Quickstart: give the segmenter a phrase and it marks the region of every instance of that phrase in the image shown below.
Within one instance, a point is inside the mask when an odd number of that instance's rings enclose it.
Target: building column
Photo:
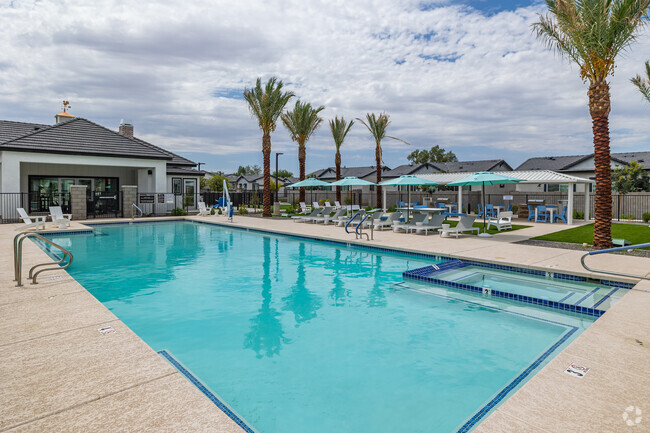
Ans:
[[[459,213],[463,213],[463,205],[462,196],[463,188],[462,186],[458,186],[458,196],[457,201],[458,203],[457,210]]]
[[[382,192],[383,194],[383,211],[386,212],[387,210],[387,189],[388,188],[384,187]]]
[[[574,193],[573,189],[575,184],[568,184],[568,193],[567,214],[567,222],[568,226],[573,224],[574,202]]]
[[[122,193],[122,202],[123,218],[133,218],[137,212],[132,205],[135,204],[137,205],[137,197],[138,187],[133,185],[125,185],[121,187]]]
[[[590,219],[590,191],[589,193],[590,184],[584,184],[585,186],[585,200],[584,198],[585,205],[584,214],[585,222],[589,221]]]
[[[70,201],[72,217],[73,220],[85,220],[87,217],[87,185],[70,185]]]

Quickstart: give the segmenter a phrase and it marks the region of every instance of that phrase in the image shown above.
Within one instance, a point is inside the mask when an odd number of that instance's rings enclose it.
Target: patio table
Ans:
[[[553,223],[553,214],[555,210],[555,208],[551,207],[547,207],[546,209],[549,213],[549,222],[552,223]],[[535,206],[535,217],[534,222],[537,222],[538,214],[538,206]]]
[[[445,204],[445,206],[447,209],[449,213],[453,213],[454,209],[458,206],[455,204]]]

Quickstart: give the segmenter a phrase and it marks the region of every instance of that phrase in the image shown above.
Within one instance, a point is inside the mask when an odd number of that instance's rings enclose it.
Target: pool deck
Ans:
[[[2,388],[0,407],[0,431],[197,431],[242,432],[239,427],[79,284],[63,270],[43,274],[38,284],[15,287],[11,244],[17,225],[1,225],[0,233],[0,349]],[[650,280],[636,286],[475,429],[480,433],[511,432],[611,432],[650,431]],[[266,219],[236,216],[232,224],[223,217],[187,217],[187,219],[327,239],[439,254],[570,273],[607,279],[619,279],[585,272],[580,265],[581,252],[512,243],[566,228],[565,225],[533,224],[531,228],[502,233],[487,239],[468,235],[458,239],[389,232],[375,232],[375,241],[356,241],[339,227],[295,223],[282,219]],[[589,263],[596,267],[650,276],[650,258],[604,254],[590,258]],[[47,255],[31,242],[24,242],[24,268],[49,260]],[[640,407],[644,416],[635,430],[624,422],[623,413],[630,406]],[[563,372],[572,361],[591,368],[585,378],[575,378]],[[111,325],[117,332],[103,336],[98,329]],[[86,228],[81,223],[74,222],[70,230]]]

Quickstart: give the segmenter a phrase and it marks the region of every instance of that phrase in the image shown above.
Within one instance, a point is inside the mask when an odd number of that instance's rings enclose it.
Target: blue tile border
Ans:
[[[236,414],[213,393],[197,378],[186,368],[167,350],[161,350],[157,352],[164,358],[184,376],[207,397],[231,419],[247,433],[258,433],[250,427]]]
[[[619,290],[619,288],[614,288],[602,298],[594,304],[591,308],[596,308],[601,305],[604,301],[611,297],[615,292]]]

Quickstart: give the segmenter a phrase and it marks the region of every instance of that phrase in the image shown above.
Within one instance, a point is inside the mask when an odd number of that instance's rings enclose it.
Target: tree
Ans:
[[[283,91],[284,84],[275,77],[271,77],[268,81],[266,85],[262,88],[261,78],[257,78],[255,87],[244,91],[243,96],[247,103],[252,116],[254,117],[263,133],[262,142],[264,182],[263,201],[263,217],[271,217],[271,199],[270,176],[271,136],[271,132],[275,131],[278,119],[281,115],[286,105],[293,96],[295,96],[293,92],[287,92]]]
[[[646,70],[646,74],[647,78],[642,78],[640,74],[630,80],[639,90],[645,99],[650,103],[650,60],[645,62]]]
[[[407,160],[414,164],[421,164],[429,162],[433,163],[438,162],[454,162],[458,161],[456,155],[451,151],[445,151],[445,149],[435,145],[428,152],[426,149],[422,150],[416,150],[412,152],[407,156]]]
[[[346,122],[344,118],[335,117],[335,119],[329,121],[330,128],[335,143],[336,151],[335,157],[336,177],[337,181],[341,179],[341,156],[340,149],[349,131],[353,125],[355,121]],[[336,189],[336,200],[340,202],[341,200],[341,188],[337,186]]]
[[[244,166],[239,166],[237,170],[234,174],[237,176],[241,176],[258,175],[261,173],[261,169],[262,168],[257,165],[248,165]]]
[[[388,114],[382,113],[377,116],[373,113],[366,113],[366,121],[359,118],[356,119],[366,126],[374,139],[376,144],[376,149],[375,153],[376,161],[376,174],[377,184],[381,183],[382,169],[382,152],[381,143],[384,138],[390,138],[408,144],[407,142],[398,138],[386,135],[386,131],[391,122]],[[376,187],[377,207],[379,208],[383,207],[382,200],[382,189],[380,185]]]
[[[646,191],[650,191],[650,175],[644,170],[644,166],[640,164],[636,161],[632,161],[629,165],[622,168],[616,168],[612,174],[612,181],[614,190],[620,194],[626,194],[630,192]]]
[[[277,172],[277,176],[280,178],[288,178],[293,177],[293,173],[285,169],[279,169]],[[276,172],[275,171],[272,173],[272,177],[274,177],[276,176]]]
[[[631,45],[647,17],[647,10],[650,5],[650,0],[546,0],[549,12],[546,16],[539,15],[539,22],[532,24],[537,37],[543,40],[547,46],[578,64],[582,80],[589,83],[588,96],[590,113],[592,120],[596,182],[594,241],[594,247],[599,249],[612,247],[611,228],[612,205],[611,196],[611,179],[609,123],[608,119],[611,106],[609,86],[607,79],[614,72],[616,56]]]
[[[312,107],[310,103],[303,103],[300,101],[296,101],[294,109],[282,115],[282,120],[289,132],[293,141],[298,142],[299,176],[299,181],[305,180],[306,143],[322,122],[323,119],[317,115],[326,107],[321,106],[317,108]],[[300,187],[299,200],[305,202],[305,189]]]
[[[223,181],[225,180],[228,188],[231,189],[232,187],[230,183],[226,177],[218,174],[211,177],[205,177],[201,178],[200,182],[201,190],[206,188],[212,191],[217,192],[222,192],[223,188]]]

